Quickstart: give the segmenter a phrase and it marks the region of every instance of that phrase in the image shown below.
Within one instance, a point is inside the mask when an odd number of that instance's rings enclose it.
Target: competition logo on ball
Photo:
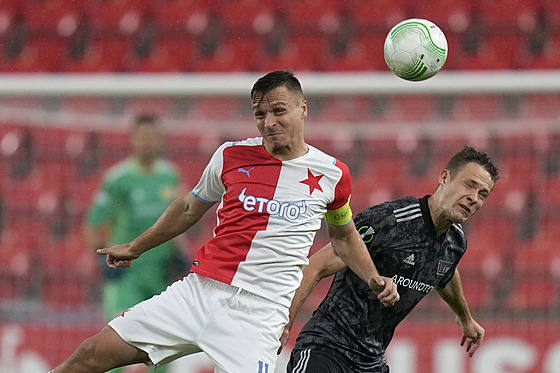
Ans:
[[[402,79],[413,81],[419,81],[427,79],[433,76],[442,69],[447,57],[448,50],[447,41],[444,34],[440,28],[432,22],[424,19],[409,19],[401,22],[394,26],[389,32],[385,40],[384,47],[384,54],[385,60],[390,70]]]

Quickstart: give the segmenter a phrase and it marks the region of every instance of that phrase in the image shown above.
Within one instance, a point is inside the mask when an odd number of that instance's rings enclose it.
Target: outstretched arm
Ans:
[[[132,260],[137,258],[143,253],[173,238],[186,231],[196,223],[213,204],[204,202],[190,194],[175,200],[149,229],[136,238],[132,242],[111,247],[97,250],[97,254],[107,254],[107,263],[110,268],[125,267],[130,267]]]
[[[463,333],[461,341],[461,346],[465,345],[466,341],[466,352],[472,357],[483,341],[485,331],[473,318],[471,314],[466,300],[464,296],[460,276],[458,270],[456,270],[451,280],[445,288],[436,287],[436,289],[441,298],[448,304],[455,314],[457,322],[461,328]]]

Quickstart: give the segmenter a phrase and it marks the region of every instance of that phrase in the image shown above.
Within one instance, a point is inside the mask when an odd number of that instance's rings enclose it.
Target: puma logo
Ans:
[[[252,167],[248,170],[246,170],[242,168],[238,168],[238,171],[236,172],[242,172],[246,174],[250,179],[251,175],[250,177],[250,171],[251,171],[255,168],[253,167]]]

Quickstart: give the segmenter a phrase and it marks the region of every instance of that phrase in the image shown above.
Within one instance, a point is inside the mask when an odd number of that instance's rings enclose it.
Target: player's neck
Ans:
[[[304,143],[293,146],[289,145],[283,146],[279,146],[277,147],[272,144],[265,143],[264,146],[266,151],[272,156],[280,160],[285,161],[298,158],[308,153],[309,149],[308,145]]]
[[[428,198],[428,206],[430,211],[430,215],[437,235],[438,237],[445,233],[447,230],[453,223],[452,221],[445,217],[444,211],[438,205],[436,200],[436,196],[433,195]]]
[[[135,159],[142,172],[143,172],[147,174],[152,174],[154,170],[154,166],[156,162],[156,160],[151,158],[149,159],[145,159],[137,158]]]

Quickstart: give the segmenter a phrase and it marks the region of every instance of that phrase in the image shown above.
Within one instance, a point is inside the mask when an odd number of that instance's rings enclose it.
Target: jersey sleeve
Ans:
[[[230,143],[225,143],[216,150],[206,167],[199,181],[192,191],[192,194],[199,199],[208,203],[215,203],[220,201],[225,190],[221,177],[223,166],[223,156],[224,150],[228,145]]]
[[[357,215],[354,220],[355,226],[371,254],[375,256],[376,248],[382,247],[383,242],[386,242],[387,238],[387,233],[391,232],[390,225],[391,225],[387,218],[387,211],[379,205],[368,207]]]
[[[438,286],[441,288],[445,288],[449,282],[450,282],[453,277],[455,273],[456,268],[458,263],[455,263],[448,271],[443,279],[439,282],[438,281]]]
[[[464,255],[467,249],[467,242],[463,231],[461,230],[455,230],[458,236],[456,240],[457,243],[455,247],[458,252],[460,252],[459,256],[454,263],[449,263],[450,267],[445,273],[441,280],[438,283],[438,287],[442,288],[446,287],[453,277],[456,269],[460,260]],[[449,229],[453,229],[453,225],[452,227]]]
[[[325,219],[330,223],[334,225],[346,225],[352,218],[352,213],[349,202],[350,200],[352,185],[351,176],[348,167],[342,162],[335,158],[335,164],[342,172],[341,177],[335,188],[334,201],[327,205],[327,211],[325,214]]]

